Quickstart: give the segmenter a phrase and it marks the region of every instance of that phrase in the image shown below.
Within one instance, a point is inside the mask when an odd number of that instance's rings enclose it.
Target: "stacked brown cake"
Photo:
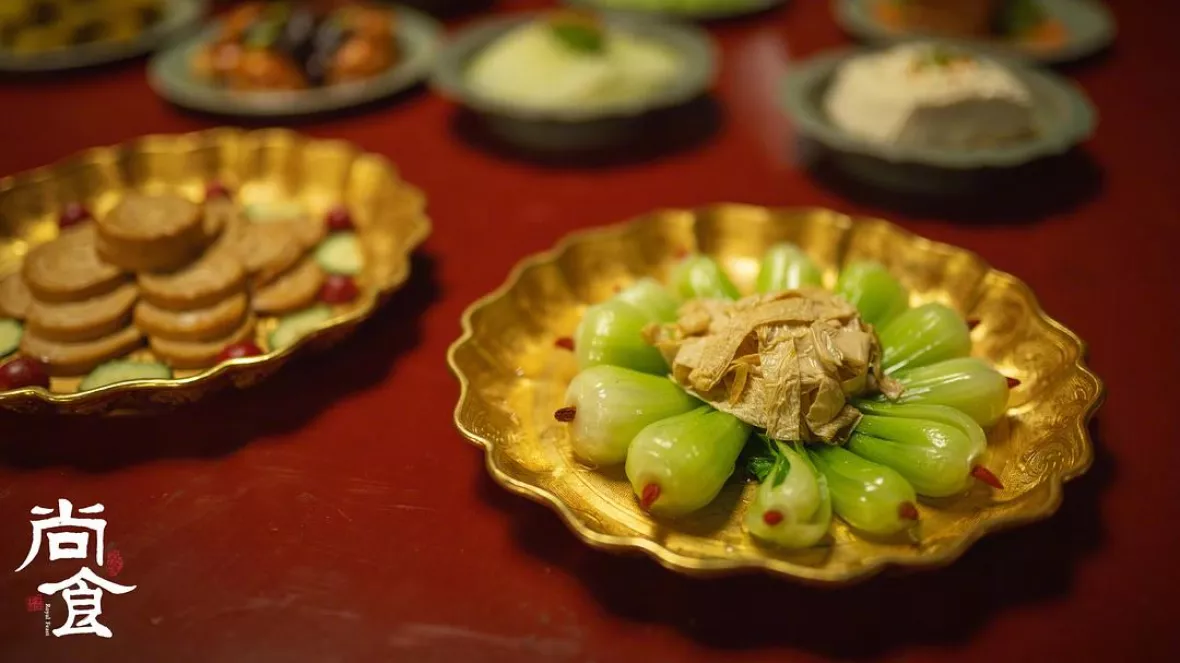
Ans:
[[[0,282],[0,313],[26,322],[21,353],[43,360],[52,375],[79,375],[141,346],[146,338],[158,360],[179,369],[213,366],[225,347],[254,338],[257,314],[281,314],[307,307],[315,301],[325,277],[311,254],[326,232],[322,223],[307,217],[258,223],[244,221],[234,201],[218,197],[199,205],[177,195],[127,193],[112,210],[95,221],[63,230],[57,239],[31,250],[20,272]]]

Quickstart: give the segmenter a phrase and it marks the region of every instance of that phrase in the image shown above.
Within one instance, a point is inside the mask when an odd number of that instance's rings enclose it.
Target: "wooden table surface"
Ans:
[[[1039,179],[954,208],[895,200],[799,170],[790,126],[773,107],[772,85],[791,60],[847,43],[822,2],[796,0],[770,13],[713,27],[726,59],[714,96],[719,124],[673,154],[634,163],[544,166],[491,153],[470,139],[453,106],[424,91],[365,114],[302,124],[310,135],[345,139],[393,158],[407,179],[426,190],[435,227],[403,292],[353,339],[329,353],[301,360],[256,389],[219,396],[161,418],[89,420],[0,416],[0,660],[7,661],[708,661],[1180,661],[1180,635],[1170,617],[1180,583],[1180,504],[1171,475],[1180,465],[1180,441],[1173,423],[1180,395],[1176,272],[1180,239],[1180,87],[1172,4],[1119,3],[1120,43],[1108,56],[1068,69],[1100,110],[1100,127],[1083,152],[1040,171]],[[1093,471],[1067,487],[1062,510],[1048,521],[987,538],[950,568],[824,592],[757,575],[694,581],[645,560],[590,551],[546,509],[501,490],[485,473],[482,454],[455,431],[451,416],[458,390],[444,359],[465,306],[503,281],[513,264],[575,229],[614,222],[657,207],[729,202],[817,206],[890,218],[925,236],[967,247],[1031,284],[1047,311],[1089,341],[1091,365],[1107,383],[1108,397],[1093,426],[1098,452]],[[151,93],[141,62],[64,78],[0,82],[0,174],[34,168],[90,146],[214,126],[217,121],[177,111]],[[45,637],[42,616],[25,605],[40,582],[60,580],[62,564],[38,562],[15,574],[30,545],[30,508],[60,499],[106,505],[107,546],[118,550],[125,566],[116,579],[138,587],[128,595],[104,597],[102,619],[115,637]],[[51,606],[54,627],[65,619],[61,601]],[[513,0],[497,12],[538,6]]]

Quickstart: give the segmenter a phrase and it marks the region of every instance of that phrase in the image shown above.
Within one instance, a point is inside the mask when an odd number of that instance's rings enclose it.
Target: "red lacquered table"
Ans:
[[[415,262],[412,280],[382,313],[340,348],[301,360],[254,390],[220,395],[166,417],[143,419],[36,419],[0,414],[0,661],[761,661],[847,659],[923,661],[1180,661],[1180,636],[1169,616],[1179,588],[1176,405],[1180,401],[1175,248],[1180,241],[1180,131],[1174,24],[1163,8],[1115,8],[1121,39],[1111,55],[1069,70],[1101,109],[1100,127],[1073,175],[1057,168],[1018,194],[998,190],[991,204],[940,212],[884,207],[888,200],[814,178],[797,169],[790,125],[775,111],[771,89],[783,54],[796,58],[847,43],[820,2],[795,1],[769,14],[714,27],[726,59],[715,95],[724,121],[706,139],[663,158],[591,168],[541,166],[494,156],[465,141],[452,105],[423,93],[367,114],[304,124],[309,135],[344,138],[394,158],[406,178],[428,192],[435,229]],[[458,436],[451,421],[458,388],[444,361],[464,307],[503,281],[514,262],[577,228],[619,221],[652,208],[725,202],[818,206],[890,218],[928,237],[967,247],[1031,284],[1047,310],[1090,342],[1091,364],[1108,386],[1108,398],[1093,426],[1098,453],[1092,472],[1068,486],[1061,512],[1046,522],[986,538],[950,568],[825,592],[757,575],[698,581],[668,573],[646,558],[620,558],[584,547],[548,510],[501,490],[484,472],[482,453]],[[89,146],[210,127],[214,121],[176,111],[149,92],[141,62],[46,82],[4,82],[0,88],[0,174],[36,167]],[[114,637],[44,635],[44,611],[25,603],[41,582],[62,580],[65,562],[37,561],[15,574],[30,547],[30,508],[59,500],[106,505],[107,545],[123,561],[117,580],[137,590],[104,598],[102,618]],[[59,598],[49,614],[54,628],[66,617]]]

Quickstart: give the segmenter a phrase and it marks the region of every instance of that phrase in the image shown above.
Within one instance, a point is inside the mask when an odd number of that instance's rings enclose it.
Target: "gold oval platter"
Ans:
[[[138,342],[98,365],[70,370],[54,364],[48,389],[35,386],[0,391],[0,408],[21,412],[73,414],[148,414],[195,401],[222,386],[250,387],[276,371],[294,355],[310,347],[326,347],[340,341],[368,317],[410,276],[410,254],[431,232],[423,193],[401,179],[395,166],[384,157],[336,140],[314,140],[285,129],[250,131],[222,128],[180,135],[149,135],[121,145],[91,149],[59,163],[0,179],[0,280],[23,280],[35,307],[45,292],[34,289],[27,258],[48,242],[89,233],[98,237],[87,254],[157,262],[183,248],[191,254],[175,274],[184,275],[221,246],[242,266],[247,252],[269,257],[216,304],[188,298],[189,307],[147,297],[150,273],[121,264],[120,287],[140,298],[123,310],[119,334],[139,332]],[[122,208],[119,218],[146,224],[164,200],[201,218],[197,249],[176,243],[179,236],[127,235],[139,243],[116,238],[113,209]],[[43,313],[36,322],[31,307],[13,357],[27,360],[48,343],[31,344],[32,328],[55,344],[38,359],[73,357],[77,347],[61,341],[89,341],[93,337],[45,336],[62,332],[80,333]],[[177,293],[178,281],[157,280],[152,297],[197,297],[192,291]],[[207,359],[214,343],[254,345],[249,352]],[[42,311],[92,304],[97,296],[42,304]],[[209,230],[215,204],[233,221]],[[59,253],[60,266],[76,262],[77,254]],[[307,231],[298,242],[288,240],[296,226]],[[245,229],[230,245],[230,228]],[[210,327],[214,309],[225,319]],[[193,327],[192,314],[199,313],[202,327]],[[21,329],[9,318],[9,329]]]
[[[1049,517],[1059,506],[1065,482],[1086,472],[1094,456],[1086,425],[1105,395],[1102,383],[1085,365],[1083,341],[1043,312],[1029,288],[1013,276],[993,269],[972,252],[920,238],[884,220],[856,219],[820,209],[780,209],[725,204],[694,210],[659,210],[624,224],[573,234],[551,250],[519,263],[505,284],[470,307],[462,318],[462,336],[450,348],[448,361],[462,388],[454,416],[459,432],[485,450],[488,472],[503,487],[553,508],[580,539],[592,546],[607,551],[645,553],[669,569],[697,576],[759,569],[814,584],[840,584],[867,578],[887,568],[940,566],[950,563],[987,532]],[[708,506],[678,519],[652,518],[641,507],[622,467],[590,467],[574,457],[567,425],[556,420],[559,409],[569,410],[565,391],[580,368],[570,343],[584,311],[646,276],[665,281],[684,255],[699,253],[713,258],[742,295],[753,293],[764,251],[784,241],[798,245],[822,272],[822,285],[832,288],[843,265],[876,260],[906,288],[910,307],[935,302],[953,309],[970,329],[970,352],[1010,379],[1006,412],[988,430],[984,462],[1003,486],[995,489],[978,481],[959,496],[918,501],[917,524],[906,537],[860,535],[837,516],[818,544],[794,551],[760,544],[746,533],[742,519],[759,486],[745,483],[738,468]]]

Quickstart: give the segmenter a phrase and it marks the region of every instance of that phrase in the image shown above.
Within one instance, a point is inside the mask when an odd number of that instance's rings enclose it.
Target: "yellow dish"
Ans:
[[[57,237],[59,212],[67,203],[82,202],[97,215],[105,214],[128,190],[175,193],[199,201],[209,180],[226,183],[244,207],[296,204],[317,218],[335,204],[344,204],[351,212],[365,257],[363,270],[355,277],[360,293],[351,303],[332,305],[330,316],[291,345],[253,357],[229,360],[207,369],[176,370],[171,379],[141,379],[78,392],[80,377],[53,377],[49,389],[23,388],[0,392],[0,408],[25,412],[69,413],[147,413],[194,401],[223,386],[248,387],[271,374],[305,347],[326,347],[346,337],[410,276],[410,252],[428,236],[431,225],[425,214],[425,198],[419,190],[401,179],[395,167],[382,156],[366,153],[343,141],[310,139],[288,130],[247,131],[224,128],[182,135],[149,135],[123,145],[91,149],[69,160],[0,180],[0,278],[17,271],[31,248]],[[259,319],[254,340],[264,350],[280,319],[270,316]],[[127,357],[134,360],[156,360],[150,349],[140,348]]]
[[[460,432],[486,450],[489,473],[506,488],[554,508],[577,535],[592,546],[613,551],[641,550],[668,568],[696,575],[759,569],[816,583],[839,583],[863,579],[891,566],[924,567],[948,564],[989,531],[1048,517],[1061,504],[1063,483],[1087,471],[1094,455],[1085,426],[1103,398],[1102,382],[1085,366],[1083,341],[1042,312],[1030,290],[1016,278],[991,268],[971,252],[919,238],[884,221],[850,218],[827,210],[777,210],[741,205],[723,205],[697,210],[663,210],[626,224],[573,235],[553,250],[524,260],[505,285],[473,305],[463,317],[463,336],[451,347],[448,360],[463,389],[454,416]],[[989,432],[988,453],[1005,489],[996,491],[981,487],[953,500],[923,500],[920,505],[921,529],[917,540],[874,540],[857,535],[841,522],[834,522],[828,542],[796,552],[760,546],[743,532],[742,516],[755,487],[730,482],[710,507],[678,521],[655,521],[639,509],[623,471],[588,468],[572,458],[564,426],[552,418],[577,367],[574,357],[558,340],[571,335],[586,306],[609,298],[617,289],[643,276],[663,277],[683,252],[701,252],[716,258],[744,294],[752,291],[762,253],[782,240],[798,244],[824,270],[826,286],[832,286],[841,264],[869,258],[883,263],[911,292],[911,306],[936,300],[979,322],[972,332],[973,352],[1022,383],[1012,392],[1006,417]]]

